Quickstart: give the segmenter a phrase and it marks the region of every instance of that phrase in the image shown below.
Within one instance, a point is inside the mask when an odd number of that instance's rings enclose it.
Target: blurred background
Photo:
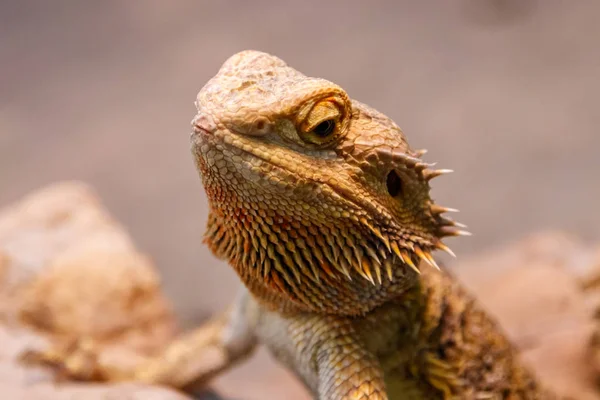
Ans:
[[[433,195],[441,204],[461,209],[460,221],[466,223],[475,236],[451,242],[459,257],[544,229],[565,229],[588,239],[600,238],[600,165],[598,128],[600,124],[600,3],[595,0],[492,0],[351,2],[347,1],[112,1],[36,1],[0,1],[0,205],[8,204],[40,186],[68,178],[91,182],[111,212],[126,225],[140,247],[153,257],[163,275],[165,289],[188,326],[226,305],[233,298],[237,278],[223,262],[218,261],[200,244],[207,215],[207,203],[189,152],[188,140],[196,93],[230,55],[246,48],[274,53],[305,74],[323,77],[340,84],[352,96],[391,116],[405,131],[413,148],[429,148],[427,159],[457,172],[434,182]],[[289,387],[289,376],[263,354],[221,380],[247,389],[245,398],[263,398],[255,389],[270,381],[272,394]],[[287,398],[307,398],[301,390]]]

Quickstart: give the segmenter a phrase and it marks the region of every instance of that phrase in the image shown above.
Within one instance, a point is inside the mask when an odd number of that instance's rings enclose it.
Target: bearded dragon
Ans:
[[[267,346],[280,362],[292,369],[318,399],[552,399],[523,364],[504,333],[448,271],[440,271],[431,253],[437,249],[453,253],[441,240],[446,237],[468,235],[462,225],[443,215],[454,210],[434,204],[430,196],[430,180],[451,171],[435,168],[421,160],[424,151],[411,150],[401,129],[389,118],[370,107],[350,98],[343,88],[326,80],[305,76],[275,56],[256,51],[244,51],[232,56],[198,93],[191,137],[192,153],[211,207],[204,241],[216,256],[227,261],[244,284],[240,296],[227,312],[175,342],[155,358],[130,369],[104,363],[91,355],[88,347],[39,357],[47,364],[58,366],[72,378],[105,381],[134,380],[190,389],[248,356],[259,342]],[[76,357],[87,362],[68,363]]]

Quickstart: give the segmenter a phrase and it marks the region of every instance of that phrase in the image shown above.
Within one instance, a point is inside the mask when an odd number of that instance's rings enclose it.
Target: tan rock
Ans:
[[[515,344],[521,349],[524,360],[529,363],[546,385],[561,394],[580,400],[600,400],[600,392],[596,383],[596,375],[589,360],[590,338],[596,326],[593,318],[598,303],[589,299],[595,293],[582,291],[581,280],[593,271],[595,264],[593,251],[575,238],[561,233],[547,231],[458,262],[455,272],[482,304],[497,320]]]
[[[98,341],[111,342],[118,341],[122,344],[133,345],[140,350],[151,351],[165,344],[173,337],[174,325],[172,313],[160,291],[160,282],[158,276],[146,257],[134,252],[91,250],[66,253],[56,257],[48,266],[47,270],[41,272],[36,279],[26,286],[22,292],[20,316],[25,323],[49,334],[71,337],[93,337]]]
[[[125,230],[114,221],[102,207],[91,189],[81,183],[61,183],[41,190],[27,197],[15,205],[0,211],[0,301],[4,324],[0,329],[0,390],[2,398],[43,399],[184,399],[185,397],[168,390],[139,385],[84,385],[66,384],[54,386],[47,372],[36,369],[24,368],[16,363],[16,359],[24,350],[48,346],[48,342],[65,339],[90,338],[105,348],[108,355],[117,352],[131,360],[137,360],[162,348],[172,339],[176,331],[175,320],[169,304],[160,290],[160,280],[151,262],[137,251]]]

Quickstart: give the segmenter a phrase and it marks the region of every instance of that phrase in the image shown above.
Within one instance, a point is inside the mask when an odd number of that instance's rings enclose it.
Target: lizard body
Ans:
[[[447,171],[430,169],[408,145],[400,128],[387,117],[365,105],[350,99],[343,89],[327,81],[305,76],[272,55],[248,50],[232,56],[198,94],[192,149],[212,208],[205,240],[213,252],[229,262],[248,289],[244,313],[251,331],[301,377],[319,399],[419,399],[450,398],[473,399],[496,398],[525,399],[541,398],[542,392],[529,372],[518,362],[515,352],[500,330],[448,274],[418,266],[420,262],[436,266],[429,252],[436,249],[447,249],[440,238],[464,234],[457,223],[440,215],[448,210],[433,203],[429,195],[429,180]]]
[[[350,98],[342,88],[326,80],[307,77],[273,56],[252,50],[234,54],[196,96],[198,112],[192,123],[192,152],[211,206],[205,241],[214,254],[230,263],[246,287],[229,311],[171,345],[154,359],[128,371],[96,361],[69,370],[69,354],[42,358],[41,362],[66,369],[71,377],[106,381],[135,380],[188,388],[198,385],[249,355],[258,343],[264,343],[282,363],[294,370],[318,400],[365,399],[551,399],[519,359],[517,353],[498,326],[447,272],[440,272],[430,252],[439,249],[451,252],[441,238],[466,234],[456,222],[441,215],[450,210],[431,201],[429,180],[449,171],[433,169],[419,158],[424,152],[411,150],[400,128],[386,116]]]

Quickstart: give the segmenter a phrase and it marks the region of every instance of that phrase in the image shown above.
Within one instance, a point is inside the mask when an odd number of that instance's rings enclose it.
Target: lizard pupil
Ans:
[[[403,184],[401,179],[395,170],[391,170],[387,175],[386,184],[388,192],[392,197],[396,197],[402,193],[402,188]]]
[[[332,120],[327,120],[318,124],[313,130],[314,133],[319,136],[323,138],[329,136],[334,130],[335,126],[335,122]]]

